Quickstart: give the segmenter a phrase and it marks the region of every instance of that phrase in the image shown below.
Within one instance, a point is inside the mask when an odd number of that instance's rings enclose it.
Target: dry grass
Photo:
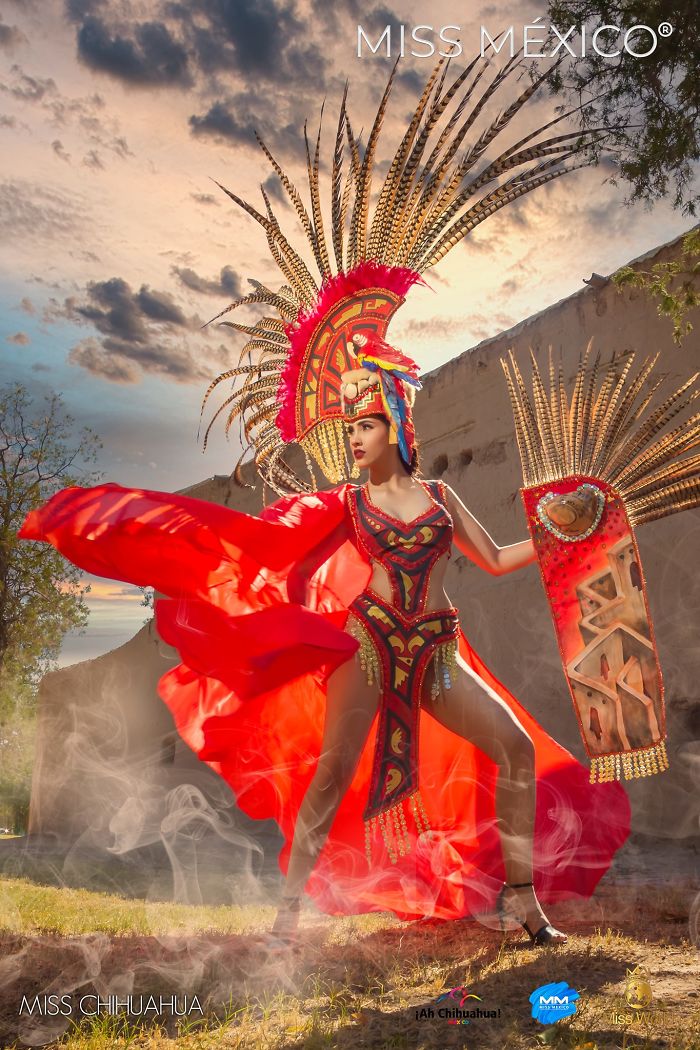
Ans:
[[[697,889],[602,885],[591,901],[563,904],[549,909],[552,920],[571,935],[566,946],[554,950],[530,949],[519,932],[500,933],[472,920],[444,923],[402,923],[387,914],[334,918],[306,910],[302,918],[302,946],[297,956],[268,957],[254,937],[272,924],[274,908],[188,907],[36,885],[25,879],[1,879],[0,1045],[18,1048],[37,1045],[83,1050],[128,1047],[197,1050],[213,1047],[276,1050],[447,1048],[527,1048],[548,1045],[587,1050],[639,1047],[700,1050],[700,956],[689,935],[688,916]],[[154,1021],[103,1013],[94,1018],[79,1015],[78,998],[92,993],[195,997],[204,1009],[180,1018],[167,1011]],[[546,1028],[531,1018],[528,997],[537,986],[562,979],[581,994],[576,1015]],[[437,1008],[438,995],[460,985],[481,996],[481,1009],[500,1009],[500,1017],[453,1026],[441,1017],[417,1019],[420,1007]],[[639,963],[649,968],[653,993],[652,1024],[617,1022],[613,1010],[624,994],[626,971]],[[20,1018],[21,999],[52,994],[73,996],[73,1016]]]

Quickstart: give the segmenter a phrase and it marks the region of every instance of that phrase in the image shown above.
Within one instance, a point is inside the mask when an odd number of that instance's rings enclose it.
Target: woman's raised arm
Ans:
[[[499,576],[521,568],[536,560],[537,555],[531,539],[502,547],[498,546],[489,534],[471,513],[450,487],[445,485],[448,509],[454,521],[454,543],[460,551],[481,568],[493,575]]]
[[[311,549],[305,557],[294,565],[287,579],[287,591],[290,603],[307,604],[307,588],[309,579],[318,569],[338,548],[348,537],[345,522],[341,521],[321,542]]]

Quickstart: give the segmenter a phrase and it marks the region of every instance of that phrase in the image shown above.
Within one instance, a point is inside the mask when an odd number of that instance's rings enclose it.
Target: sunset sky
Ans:
[[[369,127],[393,61],[382,55],[356,57],[358,22],[375,32],[387,23],[414,25],[426,20],[425,4],[326,3],[322,0],[0,0],[0,127],[2,192],[0,196],[0,343],[2,382],[25,383],[39,403],[45,394],[61,390],[68,411],[99,434],[104,443],[99,466],[108,481],[163,490],[180,489],[213,474],[228,474],[237,457],[235,440],[227,445],[222,429],[213,434],[205,456],[197,442],[200,403],[209,380],[231,364],[242,337],[200,326],[247,288],[247,277],[281,284],[259,225],[232,204],[211,180],[217,180],[260,207],[263,182],[283,224],[294,231],[293,215],[253,138],[256,127],[302,192],[305,179],[303,119],[315,135],[322,100],[326,98],[325,157],[331,155],[337,111],[346,78],[354,130]],[[427,371],[580,288],[593,271],[605,274],[690,227],[690,220],[666,206],[624,208],[626,188],[608,183],[609,167],[575,171],[485,221],[428,276],[432,290],[415,288],[392,326],[391,335]],[[129,638],[147,617],[138,589],[94,580],[88,635],[66,639],[61,664],[105,652]],[[545,5],[511,1],[487,4],[431,3],[432,25],[461,24],[466,56],[455,60],[455,72],[478,50],[480,23],[496,30],[542,14]],[[407,56],[400,68],[381,138],[379,171],[395,148],[434,61]],[[518,137],[553,115],[553,102],[543,91],[514,129]]]

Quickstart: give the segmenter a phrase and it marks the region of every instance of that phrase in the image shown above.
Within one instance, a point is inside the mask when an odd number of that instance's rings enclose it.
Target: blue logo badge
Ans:
[[[555,982],[538,987],[528,998],[532,1005],[532,1017],[543,1024],[551,1024],[576,1012],[576,1002],[579,998],[579,993],[572,988],[565,982]]]

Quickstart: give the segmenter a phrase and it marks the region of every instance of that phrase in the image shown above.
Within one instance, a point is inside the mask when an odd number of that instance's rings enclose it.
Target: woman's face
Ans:
[[[389,440],[389,425],[384,420],[372,417],[365,417],[348,424],[346,430],[353,459],[361,469],[370,467],[386,456],[390,447]]]

